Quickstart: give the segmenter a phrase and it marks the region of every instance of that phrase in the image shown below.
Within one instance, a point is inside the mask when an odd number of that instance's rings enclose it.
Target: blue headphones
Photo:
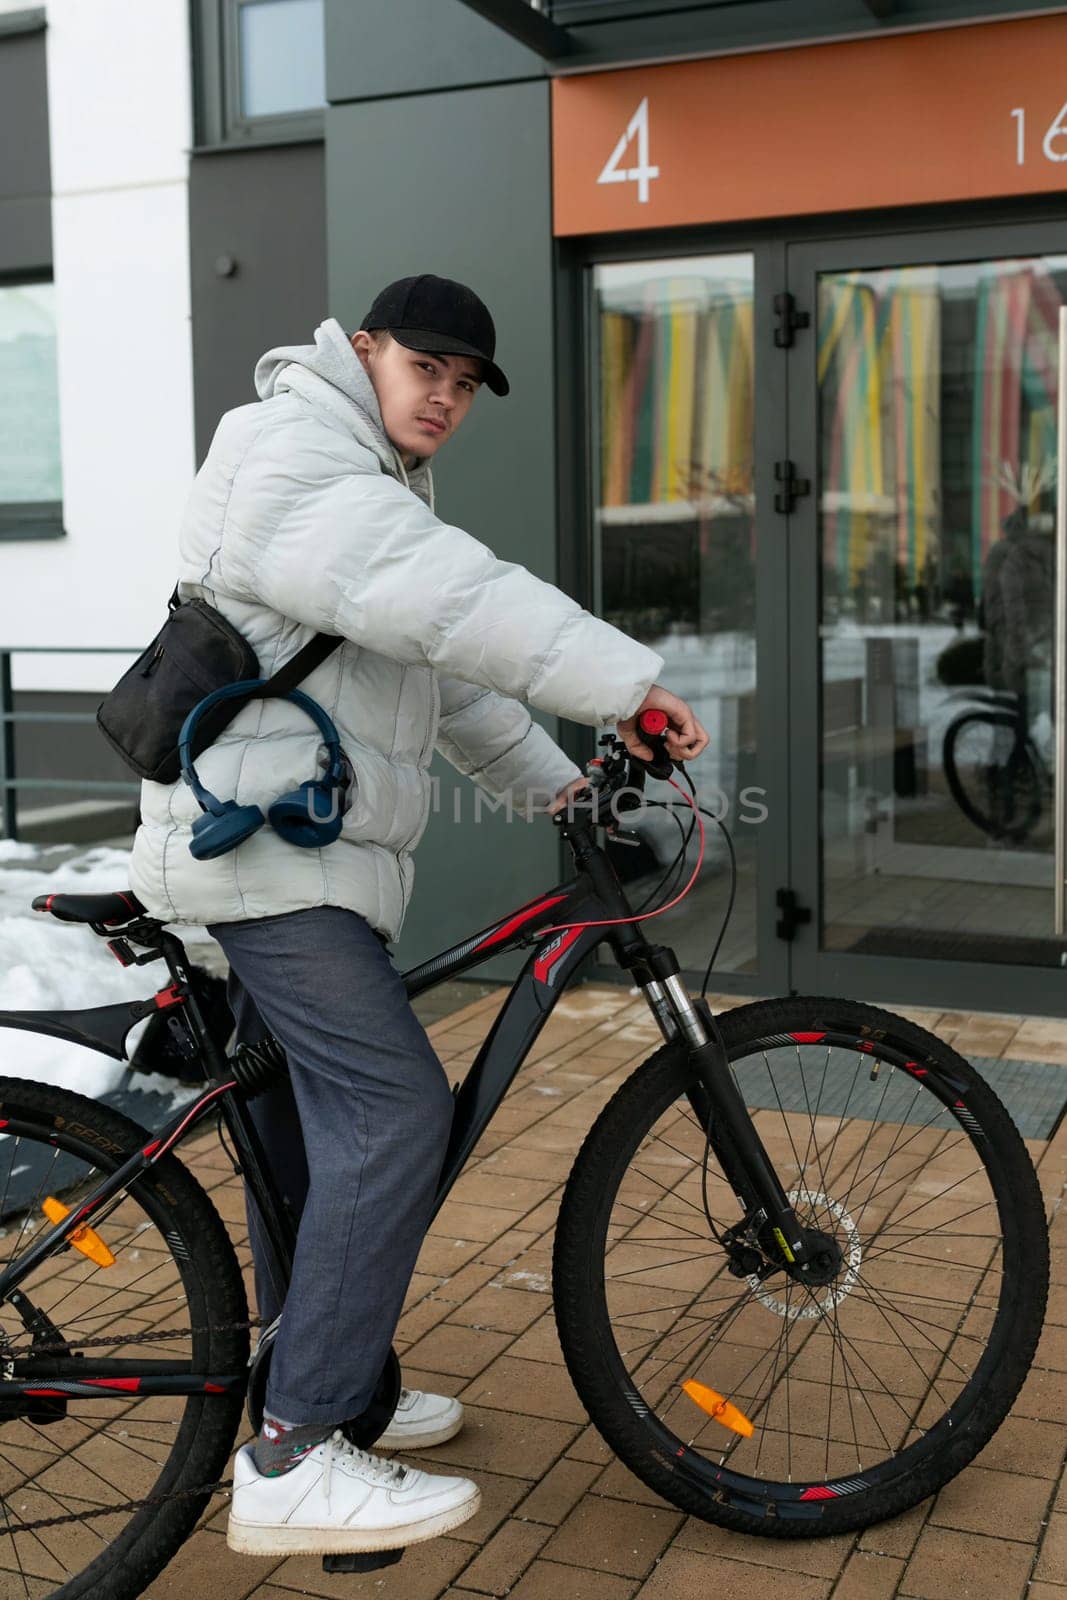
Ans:
[[[244,680],[215,690],[199,702],[187,716],[180,731],[178,745],[182,775],[205,814],[194,823],[189,849],[196,860],[211,860],[231,851],[267,822],[287,842],[303,848],[320,848],[333,842],[341,832],[344,802],[352,775],[341,750],[338,732],[325,711],[309,696],[294,688],[282,697],[301,707],[314,720],[326,744],[327,768],[323,776],[306,782],[272,802],[265,818],[260,806],[220,800],[200,783],[194,767],[191,748],[195,730],[202,717],[218,703],[237,697],[250,698],[270,680]]]

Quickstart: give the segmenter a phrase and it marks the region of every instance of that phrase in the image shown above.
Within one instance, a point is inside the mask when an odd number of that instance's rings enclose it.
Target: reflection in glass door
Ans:
[[[822,948],[871,955],[1059,965],[1063,942],[1052,938],[1054,706],[1052,701],[1058,316],[1067,295],[1067,256],[1036,256],[961,264],[825,272],[818,275],[817,350],[819,474]]]
[[[690,701],[710,734],[710,748],[699,764],[700,799],[728,822],[738,855],[739,880],[736,906],[717,968],[748,973],[756,969],[756,839],[765,811],[756,768],[756,728],[753,257],[747,254],[597,266],[593,274],[598,355],[597,444],[595,459],[597,606],[600,615],[664,655],[663,683]],[[702,969],[725,902],[728,860],[719,831],[710,825],[703,878],[679,908],[654,926],[689,969]],[[657,904],[671,895],[657,890],[678,854],[680,832],[670,812],[644,811],[635,825],[639,843],[613,846],[613,859],[637,907],[651,895]]]

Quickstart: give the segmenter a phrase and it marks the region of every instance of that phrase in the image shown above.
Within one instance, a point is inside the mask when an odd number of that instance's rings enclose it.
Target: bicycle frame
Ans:
[[[772,1228],[789,1261],[805,1257],[791,1208],[733,1081],[709,1033],[710,1013],[702,1001],[694,1005],[679,977],[678,961],[669,948],[649,943],[639,923],[615,920],[634,917],[623,889],[588,821],[558,823],[574,852],[578,874],[401,976],[411,998],[498,955],[530,945],[530,953],[455,1097],[455,1112],[434,1206],[436,1215],[580,963],[604,941],[643,991],[666,1041],[677,1038],[690,1050],[698,1075],[689,1098],[747,1215],[757,1211]],[[100,1225],[125,1192],[187,1137],[214,1108],[219,1110],[237,1149],[241,1172],[259,1210],[284,1285],[290,1280],[296,1227],[278,1191],[234,1069],[206,1025],[181,940],[162,930],[156,939],[173,981],[150,999],[74,1012],[0,1012],[0,1024],[70,1039],[122,1058],[122,1043],[135,1022],[159,1009],[174,1007],[211,1076],[202,1094],[95,1188],[83,1204],[46,1232],[0,1275],[0,1301],[16,1297],[21,1283],[79,1227]],[[186,1363],[142,1360],[93,1362],[96,1378],[86,1381],[84,1359],[62,1357],[47,1363],[48,1380],[62,1382],[61,1395],[152,1393],[227,1392],[247,1384],[247,1374],[192,1375]],[[0,1402],[41,1392],[39,1364],[34,1379],[0,1381]]]

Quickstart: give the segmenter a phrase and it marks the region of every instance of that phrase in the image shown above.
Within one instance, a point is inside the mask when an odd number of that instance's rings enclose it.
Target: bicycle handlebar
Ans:
[[[618,812],[636,809],[640,804],[647,774],[665,782],[671,778],[676,766],[667,750],[665,737],[668,721],[667,714],[657,709],[643,712],[637,724],[641,738],[653,751],[652,759],[638,757],[628,750],[623,740],[614,734],[604,735],[599,742],[605,753],[592,759],[585,769],[592,793],[573,798],[567,807],[555,814],[553,822],[565,829],[570,825],[610,825],[619,823]],[[610,803],[622,795],[622,803],[614,807]]]

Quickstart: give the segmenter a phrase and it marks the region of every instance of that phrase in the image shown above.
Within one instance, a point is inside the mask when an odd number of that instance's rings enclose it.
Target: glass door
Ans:
[[[1057,226],[798,247],[790,252],[790,288],[811,315],[811,331],[789,356],[791,449],[812,487],[792,518],[794,725],[799,730],[792,878],[816,914],[794,950],[797,987],[1015,1010],[1029,1003],[1062,1012],[1067,941],[1054,932],[1053,875],[1057,820],[1064,798],[1055,792],[1055,633],[1059,309],[1067,302],[1067,227]]]
[[[768,663],[776,629],[766,578],[781,549],[765,537],[773,469],[756,465],[775,453],[766,423],[757,449],[757,411],[775,387],[760,350],[773,351],[770,323],[762,324],[756,307],[772,305],[774,265],[764,253],[738,252],[599,264],[591,269],[593,604],[599,614],[664,655],[663,683],[690,701],[710,734],[710,746],[694,774],[703,803],[730,828],[737,864],[737,897],[715,969],[729,987],[782,986],[786,961],[773,933],[775,829],[784,829],[784,785],[773,784],[775,741],[764,732],[771,681]],[[682,862],[677,851],[691,816],[681,802],[673,810],[648,809],[635,818],[632,838],[609,846],[635,906],[661,905],[685,883],[695,860],[695,841]],[[727,843],[711,821],[701,879],[680,906],[647,929],[675,947],[687,972],[702,974],[727,907],[731,869]],[[654,798],[682,800],[654,784]]]

